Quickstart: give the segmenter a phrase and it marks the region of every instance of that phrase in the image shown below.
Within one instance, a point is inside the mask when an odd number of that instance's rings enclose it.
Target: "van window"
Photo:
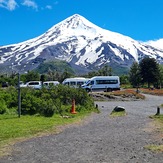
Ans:
[[[83,85],[85,83],[81,81],[78,81],[77,84],[79,86]]]
[[[76,85],[76,82],[72,81],[70,82],[70,86]]]
[[[96,83],[99,84],[117,84],[118,82],[118,80],[96,80]]]
[[[90,81],[92,82],[89,84],[94,85],[94,81]]]
[[[69,82],[65,82],[64,85],[69,85]]]
[[[39,82],[31,82],[27,85],[39,85]]]

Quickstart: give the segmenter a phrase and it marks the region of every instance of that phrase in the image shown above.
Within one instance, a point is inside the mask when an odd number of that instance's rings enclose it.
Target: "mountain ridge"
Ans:
[[[138,61],[147,56],[155,58],[159,63],[163,63],[163,50],[141,42],[135,40],[127,36],[114,32],[107,30],[97,26],[78,14],[76,14],[71,16],[57,24],[53,26],[43,34],[37,37],[17,44],[13,44],[6,46],[0,48],[0,65],[1,69],[4,65],[6,70],[15,71],[19,71],[23,73],[29,70],[37,68],[41,63],[46,62],[57,59],[65,61],[71,64],[73,68],[77,67],[82,70],[89,71],[93,69],[97,69],[101,68],[104,64],[112,64],[116,63],[123,67],[130,67],[133,61]]]

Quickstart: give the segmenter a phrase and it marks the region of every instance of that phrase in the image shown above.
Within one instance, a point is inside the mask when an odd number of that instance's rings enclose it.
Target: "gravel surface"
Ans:
[[[142,163],[146,162],[153,163],[163,163],[163,153],[155,153],[148,150],[143,147],[152,144],[163,144],[163,139],[157,132],[153,132],[153,128],[150,124],[152,120],[148,116],[156,114],[156,108],[162,103],[163,97],[156,96],[146,95],[146,100],[140,101],[118,101],[100,102],[96,102],[101,110],[101,114],[94,114],[84,121],[84,123],[77,125],[72,125],[64,129],[61,133],[54,135],[45,136],[31,139],[26,141],[15,144],[13,152],[10,156],[6,156],[0,159],[0,163],[60,163]],[[128,116],[120,117],[113,117],[115,118],[109,116],[111,112],[115,106],[121,106],[125,107]]]

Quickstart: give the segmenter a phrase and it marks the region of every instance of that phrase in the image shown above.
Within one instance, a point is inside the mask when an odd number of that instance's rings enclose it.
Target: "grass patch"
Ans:
[[[149,117],[155,120],[154,121],[154,122],[157,127],[156,126],[156,130],[160,136],[161,138],[162,136],[160,135],[163,135],[163,114],[159,114],[161,115],[154,115]],[[163,152],[163,144],[159,145],[154,144],[150,145],[149,145],[145,147],[145,148],[154,152]]]
[[[68,124],[75,123],[80,123],[82,119],[92,113],[90,112],[88,112],[84,111],[86,112],[81,112],[74,115],[70,114],[69,115],[70,118],[64,118],[57,114],[52,117],[48,117],[36,116],[22,116],[19,118],[18,119],[17,115],[0,115],[0,125],[1,123],[0,130],[0,157],[3,153],[4,154],[5,149],[3,148],[8,144],[12,144],[17,141],[27,139],[32,137],[50,134],[59,132],[59,126],[64,126]]]
[[[159,114],[161,115],[154,115],[149,117],[155,120],[155,124],[156,124],[158,131],[163,133],[163,114]]]
[[[127,115],[126,112],[127,111],[122,111],[116,112],[118,111],[112,111],[110,115],[112,117],[118,117]]]
[[[156,145],[152,144],[154,145],[149,145],[144,148],[150,150],[152,151],[155,152],[163,152],[163,145]]]
[[[163,125],[163,114],[159,114],[161,115],[155,115],[149,117],[157,121]]]

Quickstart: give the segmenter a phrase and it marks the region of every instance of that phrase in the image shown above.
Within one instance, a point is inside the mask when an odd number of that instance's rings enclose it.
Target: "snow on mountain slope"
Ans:
[[[35,38],[16,44],[0,47],[0,66],[9,66],[10,69],[19,70],[21,69],[22,72],[36,68],[40,64],[46,60],[52,60],[57,59],[64,60],[74,65],[80,66],[87,69],[91,69],[93,67],[100,68],[103,64],[112,63],[116,63],[120,65],[126,65],[130,66],[133,61],[139,61],[142,57],[147,56],[153,57],[161,63],[163,62],[163,49],[157,48],[146,43],[142,43],[132,39],[132,38],[113,32],[103,29],[95,25],[81,16],[77,14],[72,16],[55,25],[43,34]]]
[[[163,50],[163,39],[161,39],[157,40],[154,41],[152,40],[145,43],[152,46]]]

